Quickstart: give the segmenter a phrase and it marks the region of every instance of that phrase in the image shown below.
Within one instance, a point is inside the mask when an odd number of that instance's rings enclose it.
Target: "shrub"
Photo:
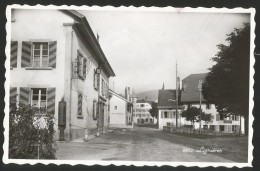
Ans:
[[[55,159],[56,145],[54,138],[54,114],[46,112],[46,115],[38,115],[39,110],[34,108],[30,106],[22,106],[16,107],[15,103],[10,105],[9,128],[9,158],[16,159]]]

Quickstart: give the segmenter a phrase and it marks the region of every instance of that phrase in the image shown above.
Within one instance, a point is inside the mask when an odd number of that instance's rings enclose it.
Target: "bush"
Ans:
[[[46,115],[36,115],[39,110],[29,106],[22,106],[18,107],[14,104],[10,104],[9,128],[9,158],[16,159],[55,159],[56,145],[54,138],[54,114],[46,112]]]

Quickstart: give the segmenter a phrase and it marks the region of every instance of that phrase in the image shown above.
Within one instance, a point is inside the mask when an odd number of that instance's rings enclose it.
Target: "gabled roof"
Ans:
[[[101,65],[101,66],[104,70],[109,76],[115,76],[115,74],[107,59],[100,46],[85,16],[78,12],[74,10],[58,10],[68,15],[74,19],[75,21],[74,25],[73,23],[73,28],[77,30],[81,33],[83,41],[84,39],[85,41],[85,42],[91,49],[94,55],[93,56]]]
[[[110,89],[109,88],[109,92],[110,94],[115,96],[127,102],[127,103],[131,103],[131,104],[133,103],[122,96],[122,95],[117,93]]]
[[[159,90],[158,99],[158,108],[176,108],[177,103],[176,100],[176,90],[170,89],[165,89],[163,90]],[[180,106],[178,103],[178,108],[183,108],[183,106]]]
[[[182,80],[182,89],[183,87],[181,94],[181,101],[185,103],[186,102],[199,102],[200,100],[200,96],[198,86],[199,80],[205,80],[207,73],[200,73],[198,74],[192,74],[188,76]],[[201,99],[201,101],[206,101],[202,94]]]

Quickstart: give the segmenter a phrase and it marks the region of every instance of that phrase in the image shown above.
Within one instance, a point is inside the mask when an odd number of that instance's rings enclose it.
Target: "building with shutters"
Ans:
[[[99,43],[92,30],[85,16],[76,11],[72,10],[22,9],[12,9],[10,50],[10,98],[15,99],[18,104],[31,105],[39,109],[39,114],[43,116],[46,111],[54,113],[55,118],[56,136],[57,140],[59,136],[58,121],[58,106],[62,98],[66,101],[66,111],[65,140],[69,141],[77,139],[81,139],[97,133],[102,133],[106,132],[108,125],[108,93],[109,77],[116,76],[101,48]]]
[[[154,123],[154,119],[151,115],[149,111],[152,107],[150,103],[146,102],[138,102],[137,100],[137,102],[132,105],[134,105],[133,108],[133,122],[139,124],[152,124]]]
[[[244,120],[242,117],[240,123],[240,117],[235,115],[227,117],[226,118],[222,115],[218,113],[216,108],[214,104],[206,100],[202,94],[201,99],[201,107],[202,111],[206,113],[211,115],[211,120],[210,122],[206,122],[202,121],[202,128],[207,129],[214,131],[228,133],[235,133],[239,131],[241,124],[241,130],[243,134],[244,132]],[[200,92],[198,88],[199,80],[205,80],[207,74],[206,73],[202,73],[200,74],[192,74],[188,76],[182,80],[181,98],[181,102],[184,107],[184,110],[193,106],[199,108],[200,108]],[[195,123],[195,128],[199,128],[199,123]],[[188,124],[192,125],[191,123],[187,122],[185,123]]]
[[[130,97],[128,92],[126,90],[126,93],[124,97],[121,95],[112,90],[109,90],[109,94],[110,108],[109,113],[110,111],[109,120],[109,127],[114,128],[131,128],[132,126],[133,108],[133,104],[130,100]],[[126,89],[128,89],[127,87]]]
[[[176,90],[168,89],[164,89],[164,85],[163,87],[158,93],[158,106],[157,104],[158,110],[158,127],[159,129],[163,129],[164,126],[171,126],[176,127],[176,108],[177,110],[177,123],[178,127],[182,126],[186,124],[186,120],[185,119],[181,117],[181,112],[182,112],[184,108],[181,104],[180,106],[180,93],[178,93],[179,95],[178,100],[179,98],[178,107],[177,109],[176,92]]]

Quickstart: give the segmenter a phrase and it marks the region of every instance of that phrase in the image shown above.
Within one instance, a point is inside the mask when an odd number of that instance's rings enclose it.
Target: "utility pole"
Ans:
[[[177,59],[176,61],[176,129],[178,126],[178,76],[177,73],[178,75],[177,68]]]
[[[202,118],[201,113],[201,96],[202,86],[202,82],[204,81],[200,80],[199,81],[198,87],[200,96],[199,95],[200,103],[200,121],[199,130],[199,134],[201,134],[201,116]]]

